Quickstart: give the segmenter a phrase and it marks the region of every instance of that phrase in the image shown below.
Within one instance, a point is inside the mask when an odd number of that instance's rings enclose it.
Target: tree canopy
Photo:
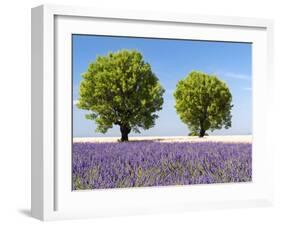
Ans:
[[[89,66],[86,72],[82,75],[83,79],[80,85],[79,93],[78,108],[90,111],[85,118],[96,121],[97,127],[96,132],[106,133],[114,125],[120,126],[121,137],[121,141],[128,141],[128,134],[132,131],[139,133],[141,128],[148,129],[153,127],[158,116],[156,112],[162,110],[163,100],[163,96],[164,90],[160,84],[158,79],[152,71],[151,67],[148,63],[144,61],[142,54],[134,50],[121,50],[116,52],[111,52],[105,56],[100,56],[93,62]]]
[[[203,137],[207,130],[212,130],[231,127],[231,110],[233,106],[232,103],[232,96],[228,87],[225,82],[219,80],[216,76],[197,71],[192,71],[183,79],[178,82],[174,95],[176,103],[175,106],[177,112],[181,120],[187,125],[191,132],[190,134],[196,135]]]

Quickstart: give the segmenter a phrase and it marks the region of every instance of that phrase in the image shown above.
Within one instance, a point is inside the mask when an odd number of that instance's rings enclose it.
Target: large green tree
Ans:
[[[220,80],[215,76],[197,71],[192,71],[183,79],[178,82],[174,95],[176,101],[175,108],[181,120],[189,127],[191,134],[195,134],[203,138],[207,130],[211,130],[212,131],[216,129],[227,128],[231,127],[231,110],[233,106],[232,103],[232,96],[226,83]]]
[[[156,112],[162,109],[163,101],[163,96],[164,90],[160,84],[158,79],[152,71],[151,66],[144,61],[142,54],[134,50],[121,50],[113,53],[111,51],[108,55],[97,57],[96,61],[90,64],[87,71],[82,75],[83,79],[80,85],[79,93],[80,97],[77,104],[78,108],[90,111],[86,116],[87,119],[95,120],[97,127],[96,132],[106,133],[108,129],[116,125],[120,126],[121,137],[121,141],[128,141],[128,135],[131,131],[140,132],[140,128],[144,129],[148,129],[153,127],[158,116]]]

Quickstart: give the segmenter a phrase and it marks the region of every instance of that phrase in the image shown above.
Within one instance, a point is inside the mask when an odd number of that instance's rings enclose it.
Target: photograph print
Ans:
[[[231,183],[252,182],[252,43],[152,38],[72,34],[72,40],[72,190],[79,190],[121,188],[194,185],[199,184]]]

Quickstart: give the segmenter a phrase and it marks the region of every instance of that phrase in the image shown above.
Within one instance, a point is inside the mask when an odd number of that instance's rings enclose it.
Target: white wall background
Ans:
[[[166,1],[138,0],[116,0],[81,0],[77,2],[73,0],[42,1],[38,0],[10,0],[1,2],[0,13],[0,90],[1,109],[0,114],[0,189],[0,225],[36,225],[42,223],[30,217],[30,112],[30,8],[45,3],[65,4],[87,6],[102,8],[145,10],[181,13],[240,16],[270,18],[275,19],[275,64],[276,86],[281,87],[281,69],[279,66],[281,62],[281,15],[278,0],[262,0],[258,1],[234,0],[229,1],[221,0],[204,1],[200,0],[170,0]],[[275,179],[276,201],[274,207],[266,208],[223,210],[188,212],[184,213],[126,217],[73,221],[52,222],[47,224],[54,225],[152,225],[236,225],[281,225],[281,182],[281,144],[279,153],[275,153],[275,170],[274,175]],[[275,91],[277,108],[274,113],[276,117],[281,115],[281,88]],[[275,133],[279,133],[280,121],[277,117]],[[275,145],[279,145],[277,140]]]

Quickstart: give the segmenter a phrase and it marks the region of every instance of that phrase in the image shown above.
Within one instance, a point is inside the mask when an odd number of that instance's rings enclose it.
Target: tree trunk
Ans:
[[[128,141],[128,134],[130,133],[131,129],[127,126],[120,125],[122,126],[120,126],[121,138],[121,142],[124,142]]]
[[[199,137],[202,137],[200,138],[204,137],[206,131],[202,128],[200,130]]]

